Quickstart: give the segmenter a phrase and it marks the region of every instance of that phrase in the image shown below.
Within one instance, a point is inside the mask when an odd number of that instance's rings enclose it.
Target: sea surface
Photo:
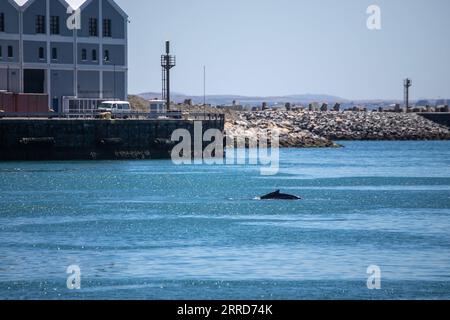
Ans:
[[[280,150],[280,172],[275,176],[263,176],[258,165],[176,165],[169,161],[71,162],[0,162],[0,299],[450,299],[450,142],[343,142],[345,149],[328,149]],[[261,201],[256,197],[277,190],[301,196],[303,201]],[[80,290],[67,288],[67,268],[74,265],[80,268]],[[368,290],[368,266],[379,266],[381,289]]]

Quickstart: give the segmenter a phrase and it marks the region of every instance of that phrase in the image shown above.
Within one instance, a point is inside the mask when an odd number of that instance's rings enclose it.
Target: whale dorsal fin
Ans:
[[[274,192],[276,194],[280,194],[280,190],[278,190]]]

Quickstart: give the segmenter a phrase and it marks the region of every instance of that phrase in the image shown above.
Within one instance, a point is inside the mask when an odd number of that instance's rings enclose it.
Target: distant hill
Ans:
[[[129,95],[128,97],[128,101],[129,101],[133,109],[134,110],[140,112],[148,112],[149,110],[149,103],[144,99],[138,96],[134,95]]]
[[[278,104],[291,103],[299,105],[307,105],[310,103],[326,103],[330,104],[339,103],[347,107],[355,105],[363,105],[370,109],[374,109],[381,105],[385,106],[396,103],[403,104],[403,100],[384,99],[351,100],[335,96],[323,94],[301,94],[297,95],[277,96],[266,96],[268,97],[254,96],[226,95],[208,95],[206,98],[206,103],[214,105],[231,105],[234,100],[239,104],[246,106],[259,106],[265,101],[269,106]],[[181,103],[188,99],[192,99],[194,104],[203,104],[203,96],[187,95],[180,93],[172,93],[172,102]],[[419,100],[412,100],[410,104],[423,106],[428,104],[431,105],[442,105],[450,103],[450,99],[430,99],[422,98]],[[139,97],[147,100],[156,98],[161,100],[161,93],[151,92],[138,94]]]
[[[269,105],[289,103],[300,104],[308,104],[314,102],[337,103],[335,102],[346,103],[348,100],[338,97],[322,94],[317,95],[311,94],[304,94],[302,95],[274,96],[263,97],[255,96],[225,95],[207,95],[206,100],[207,104],[220,105],[231,105],[234,100],[238,103],[242,105],[258,106],[265,102],[269,104]],[[203,104],[203,96],[194,96],[177,93],[172,93],[172,100],[177,103],[183,102],[187,99],[192,99],[194,104]],[[139,94],[140,97],[146,99],[161,99],[161,93],[148,92]]]

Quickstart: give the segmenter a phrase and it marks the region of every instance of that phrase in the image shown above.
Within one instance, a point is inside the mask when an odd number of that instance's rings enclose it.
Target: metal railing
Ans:
[[[212,120],[225,121],[225,114],[213,113],[187,113],[186,115],[186,119],[189,120]]]
[[[93,112],[98,109],[98,108],[102,102],[106,101],[106,99],[97,99],[81,98],[67,97],[63,97],[62,104],[62,113],[86,113]]]
[[[177,120],[200,121],[225,121],[225,114],[201,113],[189,113],[175,112],[159,113],[155,114],[151,113],[135,112],[119,114],[111,114],[110,117],[98,112],[97,110],[92,110],[90,111],[82,112],[66,113],[62,112],[58,113],[54,112],[44,113],[0,113],[0,119],[10,118],[41,119],[86,119],[107,120],[111,119],[130,120]]]

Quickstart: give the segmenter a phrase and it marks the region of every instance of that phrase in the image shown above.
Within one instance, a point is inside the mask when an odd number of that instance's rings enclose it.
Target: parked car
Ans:
[[[126,101],[103,101],[98,108],[98,113],[111,113],[112,118],[121,118],[126,119],[131,115],[132,111],[130,103]]]

